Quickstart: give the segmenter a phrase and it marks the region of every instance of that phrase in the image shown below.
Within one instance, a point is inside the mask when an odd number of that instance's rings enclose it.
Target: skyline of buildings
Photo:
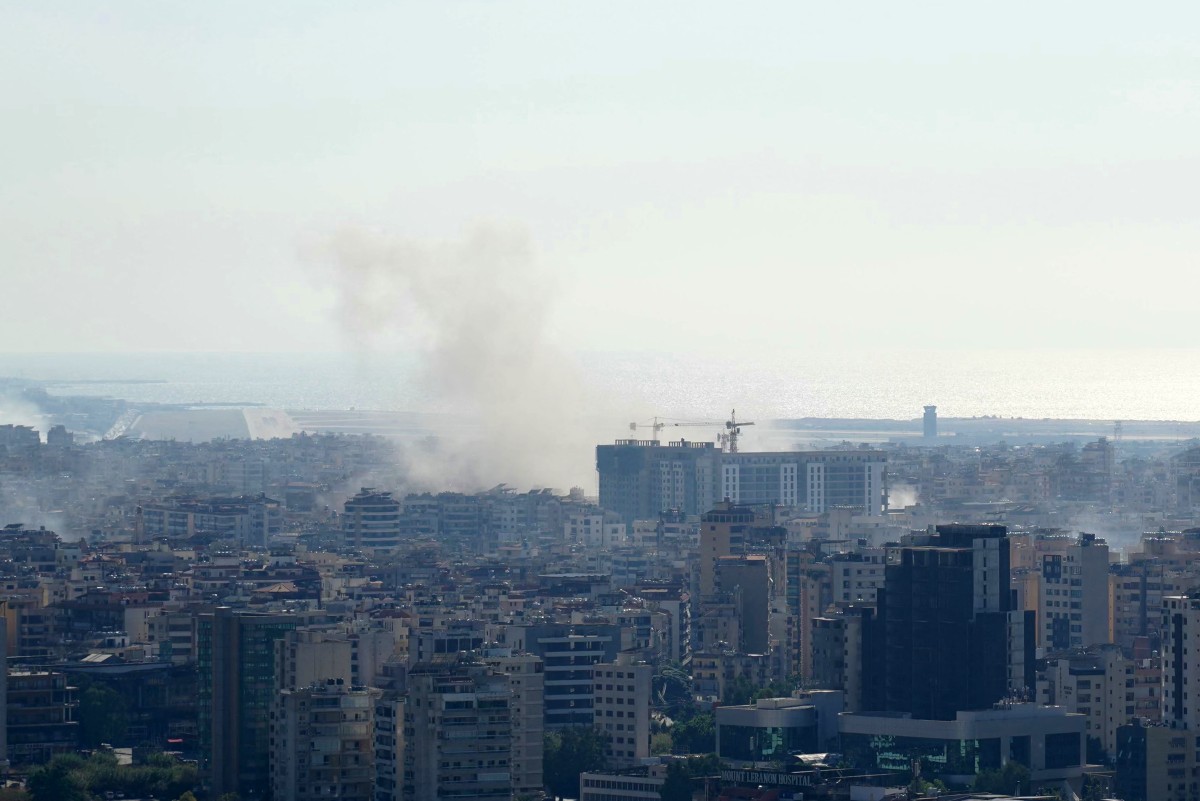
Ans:
[[[0,346],[0,801],[1200,801],[1200,347],[1189,345],[1200,239],[1191,184],[1200,124],[1194,3],[1154,7],[775,4],[764,14],[640,4],[623,15],[607,4],[379,3],[23,4],[5,16],[6,224]]]
[[[44,720],[26,727],[17,704],[7,707],[8,752],[17,776],[59,752],[131,741],[196,759],[202,791],[399,801],[460,786],[476,797],[537,797],[558,775],[561,743],[593,730],[602,744],[588,774],[592,796],[667,780],[662,770],[700,747],[722,763],[719,783],[740,786],[739,770],[766,782],[823,785],[803,762],[779,771],[797,750],[843,754],[854,782],[905,784],[917,763],[926,779],[961,785],[1019,762],[1040,787],[1080,789],[1114,768],[1133,784],[1179,752],[1155,726],[1191,726],[1172,706],[1189,673],[1176,665],[1161,607],[1200,584],[1200,511],[1191,503],[1187,444],[1150,459],[1105,440],[1074,446],[889,445],[761,454],[645,443],[597,447],[597,469],[604,488],[606,455],[635,466],[608,476],[630,491],[589,498],[581,491],[407,492],[386,447],[372,437],[300,436],[273,441],[41,443],[0,453],[0,476],[27,493],[26,509],[50,507],[84,538],[68,542],[52,531],[11,524],[0,533],[0,609],[10,660],[8,698],[43,692]],[[672,507],[628,521],[618,507],[632,497],[684,498],[707,477],[738,492],[698,512]],[[697,747],[683,734],[695,717],[711,720],[712,739]],[[800,475],[828,499],[876,497],[878,506],[801,496]],[[1104,523],[1106,537],[1070,525],[1081,513]],[[1112,547],[1114,529],[1130,531],[1123,548]],[[915,497],[891,504],[891,488]],[[97,723],[106,703],[111,727]]]
[[[625,522],[652,517],[663,510],[676,509],[688,514],[701,514],[725,500],[744,505],[774,504],[818,514],[837,506],[855,508],[870,516],[881,516],[887,509],[886,457],[875,450],[800,451],[756,453],[730,453],[709,442],[638,440],[630,439],[596,447],[600,506],[622,516]]]

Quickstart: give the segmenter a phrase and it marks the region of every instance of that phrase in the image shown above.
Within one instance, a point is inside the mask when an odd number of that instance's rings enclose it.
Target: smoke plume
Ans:
[[[575,369],[547,335],[548,318],[557,295],[556,281],[536,263],[527,234],[518,230],[480,226],[458,241],[428,244],[357,230],[341,232],[326,249],[336,282],[341,323],[358,347],[377,349],[396,345],[419,358],[418,375],[448,421],[436,431],[437,442],[406,448],[410,481],[421,488],[473,490],[500,483],[524,486],[594,485],[593,451],[597,428],[621,417],[607,416],[583,386]]]
[[[10,424],[28,426],[38,430],[41,439],[45,440],[46,421],[37,405],[26,397],[15,387],[0,387],[0,425]]]
[[[918,493],[917,488],[912,484],[897,482],[889,485],[888,489],[889,499],[889,509],[902,510],[918,503]]]

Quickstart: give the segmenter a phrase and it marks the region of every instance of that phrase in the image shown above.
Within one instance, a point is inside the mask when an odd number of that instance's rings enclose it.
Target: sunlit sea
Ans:
[[[801,351],[717,357],[661,353],[575,353],[568,358],[571,367],[553,380],[584,384],[587,396],[604,399],[604,406],[647,416],[715,419],[736,407],[742,418],[857,417],[907,419],[919,417],[924,404],[936,404],[944,417],[990,416],[1114,420],[1200,420],[1200,349],[1115,350],[809,352]],[[53,394],[117,396],[134,402],[256,404],[287,409],[371,409],[401,411],[439,411],[445,400],[428,389],[418,357],[377,354],[153,354],[0,354],[0,376],[54,381]],[[529,387],[530,420],[536,422],[542,387]]]

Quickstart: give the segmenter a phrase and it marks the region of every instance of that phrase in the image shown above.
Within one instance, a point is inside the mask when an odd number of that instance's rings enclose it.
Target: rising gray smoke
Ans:
[[[40,438],[44,441],[47,423],[38,406],[27,398],[14,387],[0,388],[0,425],[10,424],[28,426],[38,430]]]
[[[517,486],[594,485],[593,450],[599,431],[612,431],[614,421],[623,419],[586,392],[574,367],[547,335],[548,317],[557,294],[556,281],[534,260],[527,234],[516,230],[481,226],[458,241],[431,245],[358,230],[339,233],[326,249],[335,276],[342,326],[360,348],[379,348],[396,345],[419,356],[419,376],[436,399],[437,409],[467,423],[437,430],[437,446],[407,448],[411,482],[423,488],[472,490],[504,482]]]
[[[889,508],[895,510],[902,510],[918,503],[918,491],[916,486],[906,483],[895,482],[890,484],[888,488],[889,494]]]
[[[1111,552],[1119,551],[1126,554],[1133,550],[1139,550],[1142,534],[1146,531],[1155,531],[1157,526],[1140,519],[1138,514],[1118,514],[1093,511],[1085,511],[1072,514],[1069,519],[1069,531],[1091,533],[1106,541]]]

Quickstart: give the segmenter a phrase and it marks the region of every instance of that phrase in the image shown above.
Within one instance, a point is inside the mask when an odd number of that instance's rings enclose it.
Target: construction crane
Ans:
[[[630,422],[629,427],[630,431],[635,433],[640,428],[646,428],[648,427],[652,429],[652,440],[656,443],[659,439],[659,433],[665,425],[658,417],[654,417],[652,423],[644,423]]]
[[[724,426],[725,431],[718,434],[717,438],[723,450],[732,453],[738,453],[738,440],[743,426],[755,425],[755,422],[740,422],[736,420],[736,410],[731,410],[730,419],[724,422],[714,421],[690,421],[668,422],[657,416],[650,422],[646,423],[630,422],[629,429],[635,433],[639,428],[650,428],[652,432],[652,441],[658,442],[660,432],[666,427],[696,427]]]
[[[635,433],[639,428],[643,429],[648,428],[652,429],[652,439],[655,443],[659,441],[659,433],[666,427],[694,427],[699,426],[706,427],[719,426],[723,424],[717,421],[688,421],[668,422],[657,416],[653,418],[652,422],[642,423],[633,422],[629,423],[629,429]]]
[[[738,422],[736,419],[736,410],[731,410],[730,419],[725,422],[726,432],[720,436],[721,441],[729,453],[738,453],[738,439],[740,435],[742,426],[750,426],[756,424],[753,422]]]

